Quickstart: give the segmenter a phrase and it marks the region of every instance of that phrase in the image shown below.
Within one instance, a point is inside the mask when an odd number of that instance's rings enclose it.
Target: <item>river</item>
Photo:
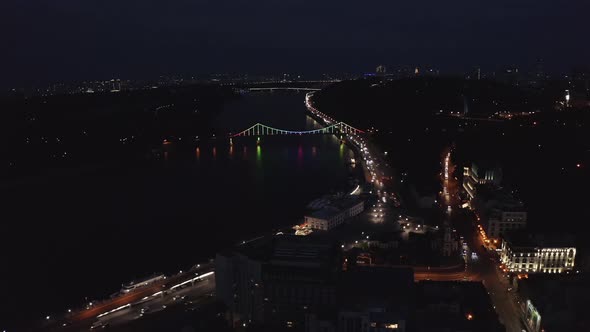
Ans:
[[[140,164],[84,169],[76,173],[34,177],[1,184],[0,188],[5,194],[0,248],[2,253],[2,303],[0,315],[0,331],[2,322],[35,319],[73,307],[90,300],[104,297],[119,290],[121,283],[156,272],[174,272],[213,257],[216,252],[237,242],[267,231],[296,223],[302,219],[305,205],[318,196],[346,188],[352,172],[347,162],[354,153],[333,136],[262,137],[258,146],[255,138],[235,138],[232,145],[219,134],[216,140],[203,139],[193,149],[171,149],[163,159]],[[214,125],[220,133],[244,129],[257,122],[283,129],[297,130],[314,128],[319,125],[305,114],[304,93],[265,93],[249,95],[227,104]]]

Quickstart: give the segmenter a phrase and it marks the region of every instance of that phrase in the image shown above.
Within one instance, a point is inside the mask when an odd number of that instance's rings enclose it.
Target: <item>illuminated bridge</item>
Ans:
[[[318,91],[322,90],[318,88],[300,87],[256,87],[252,88],[248,88],[247,90],[252,92],[253,91],[266,91],[283,90],[304,91]]]
[[[259,123],[258,123],[236,134],[230,135],[230,137],[257,136],[282,135],[296,135],[319,134],[338,134],[342,133],[349,134],[361,134],[365,132],[355,128],[343,122],[338,122],[338,123],[319,129],[298,131],[278,129]]]

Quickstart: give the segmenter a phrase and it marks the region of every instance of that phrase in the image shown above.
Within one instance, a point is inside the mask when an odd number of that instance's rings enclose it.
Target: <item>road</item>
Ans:
[[[184,306],[188,312],[199,306],[202,301],[208,298],[211,293],[215,291],[215,283],[214,278],[208,278],[196,283],[192,286],[177,290],[168,294],[162,294],[149,301],[138,304],[116,312],[110,315],[102,317],[92,325],[98,327],[108,324],[109,327],[126,326],[141,319],[146,316],[161,315],[165,314],[168,309],[172,309],[179,306]]]
[[[463,271],[459,272],[414,272],[414,280],[417,281],[431,280],[434,281],[479,281],[481,280],[479,275],[470,273],[468,272]]]
[[[443,209],[448,212],[449,220],[453,221],[454,225],[467,242],[469,250],[466,255],[468,261],[466,275],[468,279],[482,281],[488,292],[500,320],[506,327],[506,332],[521,332],[522,326],[520,319],[520,310],[514,302],[512,295],[508,291],[508,280],[502,276],[497,267],[497,258],[494,252],[484,249],[485,240],[480,232],[479,233],[474,225],[477,219],[472,218],[457,219],[455,214],[460,203],[458,194],[460,186],[454,175],[456,165],[452,164],[452,149],[448,148],[443,153],[442,161],[441,182],[444,190],[440,192]],[[418,275],[418,278],[428,278],[432,280],[446,280],[461,276],[458,274],[449,274],[445,275],[435,274]],[[472,251],[476,253],[478,258],[474,260],[470,259]]]
[[[173,298],[175,294],[184,289],[190,289],[197,285],[204,295],[213,291],[202,287],[200,282],[204,280],[211,281],[214,277],[213,264],[208,263],[201,265],[197,265],[187,271],[181,271],[177,274],[125,294],[99,302],[91,302],[84,308],[71,311],[61,317],[55,316],[47,320],[39,329],[43,331],[57,331],[61,330],[65,331],[86,329],[95,321],[99,318],[102,320],[108,320],[109,316],[117,317],[135,306],[145,304],[154,301],[161,301],[162,298],[166,299]],[[214,282],[207,282],[208,285],[214,285]]]
[[[429,280],[438,281],[481,281],[481,276],[478,271],[473,269],[467,261],[464,265],[460,265],[453,267],[434,268],[426,267],[414,267],[414,277],[415,281]]]
[[[508,280],[501,276],[494,260],[496,258],[486,250],[482,248],[484,241],[479,233],[476,232],[473,238],[481,260],[480,267],[484,284],[489,294],[502,323],[506,326],[507,332],[521,332],[522,328],[521,317],[521,312],[515,304],[511,295],[508,290],[509,287]]]
[[[457,226],[471,250],[477,254],[477,259],[471,260],[471,251],[465,253],[467,263],[465,269],[460,271],[452,270],[439,270],[415,271],[415,280],[454,281],[482,281],[488,292],[501,321],[506,327],[507,332],[521,332],[520,311],[508,292],[506,281],[501,278],[497,272],[494,257],[483,248],[484,241],[471,223],[475,220],[461,220]],[[384,181],[386,178],[383,163],[375,152],[368,144],[365,138],[358,135],[347,135],[348,139],[359,148],[367,182],[371,183],[378,197],[378,202],[369,207],[369,216],[372,222],[379,223],[393,219],[389,208],[390,198],[394,198],[394,204],[398,207],[399,201],[392,188],[386,188]],[[441,162],[442,169],[441,178],[443,189],[440,193],[441,207],[448,213],[448,221],[452,221],[459,204],[459,183],[454,176],[455,166],[452,162],[452,149],[450,148],[444,151]],[[332,118],[318,111],[311,105],[310,94],[306,98],[306,103],[310,111],[323,119],[326,124],[336,122]],[[416,225],[409,223],[396,215],[399,223],[406,227],[405,231],[420,231]],[[344,250],[366,239],[362,238],[358,241],[343,246]]]

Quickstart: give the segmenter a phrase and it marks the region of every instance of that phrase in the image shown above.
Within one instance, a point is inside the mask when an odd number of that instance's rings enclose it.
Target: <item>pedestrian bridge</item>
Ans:
[[[326,134],[361,134],[365,132],[355,128],[343,122],[339,122],[324,128],[309,130],[299,130],[301,131],[287,130],[274,128],[260,123],[258,123],[236,134],[230,135],[230,137],[264,136],[277,135],[306,135],[313,134],[311,135]]]
[[[262,91],[272,91],[278,90],[299,91],[318,91],[322,90],[318,88],[300,87],[252,87],[254,88],[249,88],[246,90],[251,92]]]

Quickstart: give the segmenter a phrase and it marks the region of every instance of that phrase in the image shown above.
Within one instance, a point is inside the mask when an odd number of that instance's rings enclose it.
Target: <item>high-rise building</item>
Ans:
[[[111,92],[117,92],[121,91],[121,80],[119,79],[111,79],[110,84],[111,82]]]
[[[472,199],[476,196],[477,186],[485,184],[492,184],[496,186],[500,185],[502,178],[502,169],[498,165],[482,162],[474,163],[469,167],[464,167],[463,187],[466,191],[471,199]]]
[[[216,258],[216,282],[217,296],[227,307],[234,326],[253,323],[284,328],[301,329],[305,322],[305,315],[309,312],[318,312],[336,305],[336,295],[337,279],[342,266],[339,247],[332,242],[316,238],[284,235],[262,238],[242,245],[227,253],[219,253]]]

